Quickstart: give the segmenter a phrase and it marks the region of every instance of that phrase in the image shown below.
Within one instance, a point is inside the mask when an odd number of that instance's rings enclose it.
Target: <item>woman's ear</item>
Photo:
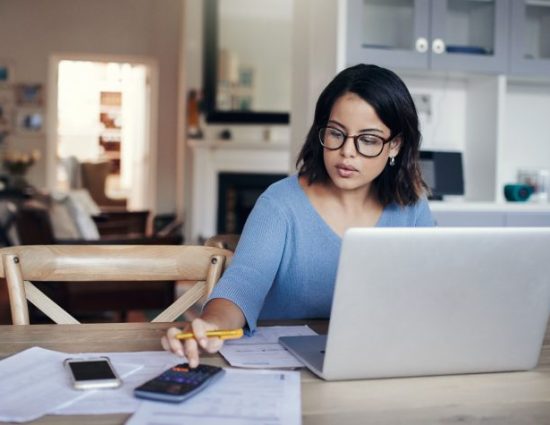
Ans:
[[[396,136],[393,140],[389,142],[390,149],[389,152],[389,157],[393,157],[397,156],[400,150],[402,142],[402,137],[400,136]]]

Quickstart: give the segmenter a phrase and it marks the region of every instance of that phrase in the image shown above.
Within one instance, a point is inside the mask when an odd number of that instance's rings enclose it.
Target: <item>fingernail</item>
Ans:
[[[207,344],[207,339],[205,338],[201,338],[199,342],[202,348],[205,348]]]
[[[177,349],[176,352],[177,355],[181,357],[185,356],[184,355],[183,350],[181,349]]]

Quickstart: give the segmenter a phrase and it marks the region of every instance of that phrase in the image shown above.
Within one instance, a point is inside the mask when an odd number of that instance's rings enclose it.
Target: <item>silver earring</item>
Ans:
[[[390,157],[389,165],[393,167],[394,165],[395,167],[395,157]]]

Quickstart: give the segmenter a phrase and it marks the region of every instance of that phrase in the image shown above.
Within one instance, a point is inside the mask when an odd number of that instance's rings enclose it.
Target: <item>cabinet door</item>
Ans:
[[[507,30],[509,19],[509,0],[433,0],[431,12],[431,28],[430,65],[431,69],[505,73],[507,68]]]
[[[346,42],[347,58],[347,65],[353,65],[359,63],[372,63],[393,68],[428,69],[429,0],[347,0],[347,38]]]
[[[511,21],[510,42],[511,48],[509,73],[518,74],[547,75],[550,73],[550,1],[538,0],[512,0],[511,7]]]

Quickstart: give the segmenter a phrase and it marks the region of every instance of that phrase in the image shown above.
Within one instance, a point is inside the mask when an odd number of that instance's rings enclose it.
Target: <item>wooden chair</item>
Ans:
[[[30,324],[27,300],[36,306],[57,324],[75,324],[79,322],[30,282],[85,282],[106,280],[111,281],[135,281],[135,291],[139,291],[140,282],[174,280],[195,282],[184,294],[151,321],[156,322],[172,322],[203,297],[209,295],[232,256],[231,252],[223,249],[200,246],[105,245],[94,246],[70,245],[42,245],[40,246],[19,246],[0,249],[0,278],[5,278],[7,283],[13,324],[20,325]]]
[[[83,187],[87,189],[94,200],[100,208],[104,207],[126,209],[127,203],[127,199],[117,199],[108,197],[105,191],[105,189],[107,178],[111,170],[111,163],[108,161],[103,161],[99,162],[85,162],[81,163],[81,174]]]

